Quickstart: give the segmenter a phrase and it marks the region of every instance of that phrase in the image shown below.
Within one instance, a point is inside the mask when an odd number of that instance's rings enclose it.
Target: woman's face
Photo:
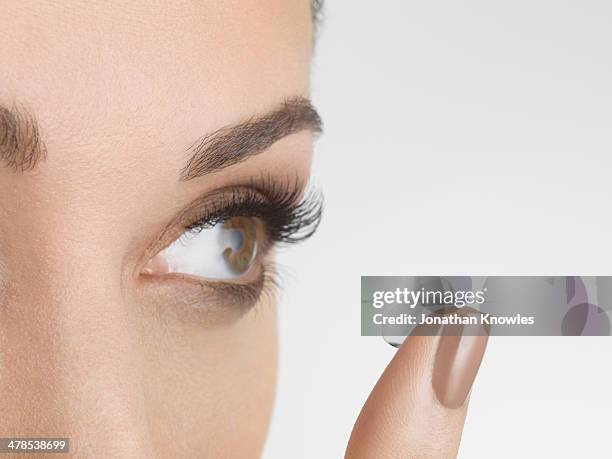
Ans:
[[[0,24],[0,354],[0,432],[3,437],[70,437],[72,453],[96,457],[258,457],[265,437],[275,389],[276,327],[271,262],[274,240],[292,240],[309,231],[317,209],[295,206],[309,173],[312,133],[318,129],[318,118],[308,103],[311,38],[311,12],[308,0],[219,1],[41,2],[21,0],[3,3]]]

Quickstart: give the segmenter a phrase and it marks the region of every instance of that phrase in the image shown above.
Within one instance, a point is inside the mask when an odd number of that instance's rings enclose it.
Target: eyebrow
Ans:
[[[47,151],[41,137],[39,128],[35,118],[29,111],[22,107],[13,106],[9,109],[0,105],[0,163],[16,172],[22,172],[29,171],[35,168],[38,163],[46,158]]]
[[[285,137],[301,131],[309,130],[315,134],[322,132],[322,122],[320,116],[307,98],[301,97],[296,97],[284,101],[280,106],[266,114],[251,118],[239,124],[225,127],[206,135],[194,143],[188,150],[190,157],[186,165],[181,171],[180,177],[182,181],[186,181],[221,170],[246,160],[263,152],[276,142]]]
[[[273,111],[258,117],[254,117],[237,125],[225,127],[203,137],[197,141],[189,148],[190,158],[180,174],[181,180],[186,181],[223,169],[246,160],[250,157],[262,153],[273,144],[286,136],[305,130],[318,134],[322,131],[322,122],[319,115],[308,99],[301,97],[296,97],[285,101]],[[0,163],[16,172],[24,172],[32,170],[47,157],[47,150],[42,138],[35,116],[25,108],[14,105],[10,109],[0,105]]]

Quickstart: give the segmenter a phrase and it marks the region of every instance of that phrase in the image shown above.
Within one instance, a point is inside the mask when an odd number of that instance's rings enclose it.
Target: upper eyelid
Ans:
[[[169,226],[181,226],[185,229],[189,229],[190,226],[205,219],[211,219],[217,217],[224,209],[227,205],[228,199],[238,199],[236,196],[244,197],[247,193],[259,193],[265,200],[265,194],[255,188],[250,188],[245,185],[234,185],[215,190],[215,193],[200,197],[191,203],[185,208],[170,222]],[[233,197],[228,198],[229,194]]]
[[[211,211],[210,207],[223,205],[224,201],[227,202],[228,195],[235,195],[243,193],[257,193],[264,199],[268,199],[271,201],[282,201],[286,203],[292,202],[297,204],[306,188],[306,182],[300,179],[297,173],[293,178],[283,177],[274,177],[262,173],[260,176],[252,176],[245,180],[218,188],[204,195],[198,197],[185,206],[168,224],[167,227],[176,226],[183,222],[194,219],[188,215],[199,214],[200,219],[215,212],[215,210]],[[184,224],[185,229],[189,224]]]
[[[252,177],[247,181],[240,182],[222,187],[200,196],[193,200],[176,213],[164,226],[156,237],[148,246],[145,252],[143,264],[149,258],[153,256],[186,231],[189,225],[211,213],[210,206],[218,205],[223,202],[223,197],[239,189],[245,189],[250,188],[255,192],[259,192],[265,197],[265,192],[261,191],[266,187],[265,183],[269,183],[277,180],[262,175],[256,178]],[[302,182],[296,179],[292,182],[294,187],[303,187]]]
[[[232,197],[231,204],[237,205],[235,209],[228,210],[222,206],[215,210],[206,213],[190,225],[191,228],[205,225],[217,219],[245,216],[259,217],[268,225],[269,235],[273,242],[282,242],[295,243],[310,237],[316,230],[322,217],[323,199],[322,193],[317,190],[310,190],[306,195],[301,187],[296,185],[296,188],[285,190],[285,196],[279,195],[272,198],[262,191],[251,191],[263,197],[262,201],[251,201],[249,204],[248,199],[254,199],[255,194],[242,190],[249,196]],[[306,233],[293,237],[306,227]],[[275,234],[274,231],[282,231],[282,234]],[[273,213],[278,210],[277,216]],[[271,224],[277,227],[270,228]],[[252,205],[258,208],[248,207]],[[276,220],[271,222],[270,218]]]
[[[269,199],[273,201],[279,201],[283,196],[286,203],[295,201],[295,205],[303,203],[308,189],[307,182],[300,180],[298,176],[291,178],[279,178],[263,174],[237,183],[225,186],[198,197],[178,211],[151,241],[145,248],[136,266],[135,274],[139,273],[150,259],[186,232],[189,225],[212,214],[211,206],[218,206],[226,200],[229,194],[236,193],[240,190],[248,190],[252,193],[259,193],[263,199]],[[298,242],[312,235],[317,228],[321,218],[323,203],[322,194],[318,193],[308,202],[311,212],[306,214],[308,221],[298,222],[292,229],[301,229],[301,227],[309,227],[310,231],[300,236],[282,241],[287,243]],[[272,243],[281,241],[272,239]]]

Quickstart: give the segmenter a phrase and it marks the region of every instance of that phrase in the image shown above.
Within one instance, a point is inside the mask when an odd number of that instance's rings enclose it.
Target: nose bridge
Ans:
[[[37,240],[17,243],[13,248],[23,248],[22,253],[13,252],[2,268],[5,287],[0,306],[0,430],[7,435],[40,437],[45,436],[70,437],[72,451],[90,457],[151,457],[142,383],[138,324],[122,292],[120,263],[115,248],[96,241],[96,232],[84,238],[81,233],[66,231],[61,237],[41,231]]]

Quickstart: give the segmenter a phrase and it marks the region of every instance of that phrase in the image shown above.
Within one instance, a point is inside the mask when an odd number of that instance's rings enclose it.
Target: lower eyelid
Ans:
[[[161,276],[141,275],[141,281],[143,292],[142,301],[147,303],[149,298],[154,298],[153,307],[157,310],[157,314],[179,320],[195,321],[207,326],[232,323],[250,311],[267,297],[274,293],[277,282],[274,270],[271,263],[265,262],[260,262],[247,281],[237,282],[208,281],[200,278],[174,273]]]

